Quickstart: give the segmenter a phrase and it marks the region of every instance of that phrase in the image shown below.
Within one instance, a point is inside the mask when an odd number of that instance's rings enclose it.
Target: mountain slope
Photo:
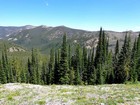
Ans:
[[[10,36],[12,34],[20,32],[23,30],[31,29],[35,27],[34,26],[28,25],[19,27],[13,26],[0,26],[0,38],[4,38]]]
[[[4,46],[6,46],[7,51],[8,55],[8,57],[13,58],[13,57],[16,58],[23,60],[27,61],[25,60],[29,59],[27,58],[30,57],[31,53],[30,50],[29,50],[26,48],[16,44],[8,41],[0,40],[0,59],[1,57],[2,51],[4,50]]]
[[[43,52],[48,52],[50,48],[55,47],[60,47],[61,41],[62,41],[62,37],[64,34],[65,33],[67,34],[68,42],[68,43],[73,44],[78,43],[85,46],[90,49],[97,46],[98,41],[98,37],[99,33],[98,31],[88,31],[76,29],[74,29],[63,26],[53,27],[39,26],[31,29],[22,30],[21,32],[14,33],[7,37],[5,39],[28,48],[32,48],[32,47],[40,49]],[[113,48],[115,46],[116,40],[118,40],[120,41],[120,45],[122,45],[124,38],[124,37],[126,34],[126,32],[119,32],[109,31],[105,31],[109,39],[110,43],[109,42],[110,48]],[[139,32],[136,32],[128,31],[128,35],[130,35],[133,42],[136,37],[137,37],[138,33]]]

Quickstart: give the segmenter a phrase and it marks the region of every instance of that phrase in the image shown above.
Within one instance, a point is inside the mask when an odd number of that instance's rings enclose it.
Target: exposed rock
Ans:
[[[7,50],[10,52],[25,52],[25,50],[19,47],[11,47]]]

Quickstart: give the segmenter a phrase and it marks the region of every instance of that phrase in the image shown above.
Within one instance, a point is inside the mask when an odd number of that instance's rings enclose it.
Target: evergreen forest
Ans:
[[[6,45],[4,45],[4,48],[1,55],[0,62],[0,82],[1,84],[10,83],[16,83],[14,82],[23,83],[40,84],[45,85],[58,84],[63,85],[61,84],[77,85],[86,85],[109,84],[119,84],[129,82],[135,83],[139,81],[140,81],[140,35],[136,38],[134,43],[131,42],[131,40],[130,36],[129,36],[126,31],[125,39],[123,45],[124,46],[119,46],[119,42],[117,39],[115,49],[109,49],[109,38],[106,34],[105,31],[100,28],[98,43],[97,47],[92,49],[93,50],[89,50],[85,47],[78,44],[73,48],[71,48],[71,45],[67,43],[67,35],[65,34],[64,33],[61,45],[61,48],[57,49],[53,48],[50,50],[50,54],[48,59],[42,56],[40,52],[36,49],[32,49],[31,54],[31,56],[24,62],[16,57],[8,57],[8,54]]]

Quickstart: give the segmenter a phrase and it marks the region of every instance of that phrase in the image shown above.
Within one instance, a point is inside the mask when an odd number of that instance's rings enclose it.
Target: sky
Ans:
[[[73,28],[87,30],[94,31],[99,30],[100,27],[104,27],[102,28],[106,30],[119,31],[125,31],[127,30],[140,31],[140,0],[0,0],[0,26],[14,26],[33,25],[37,26],[41,25],[54,26],[58,26],[62,25]]]

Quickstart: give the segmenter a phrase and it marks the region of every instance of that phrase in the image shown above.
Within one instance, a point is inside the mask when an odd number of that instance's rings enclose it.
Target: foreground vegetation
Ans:
[[[51,85],[45,86],[28,84],[12,83],[8,83],[10,84],[0,85],[0,104],[3,105],[140,105],[140,84],[118,84],[106,85],[86,86],[81,86],[61,85]]]

